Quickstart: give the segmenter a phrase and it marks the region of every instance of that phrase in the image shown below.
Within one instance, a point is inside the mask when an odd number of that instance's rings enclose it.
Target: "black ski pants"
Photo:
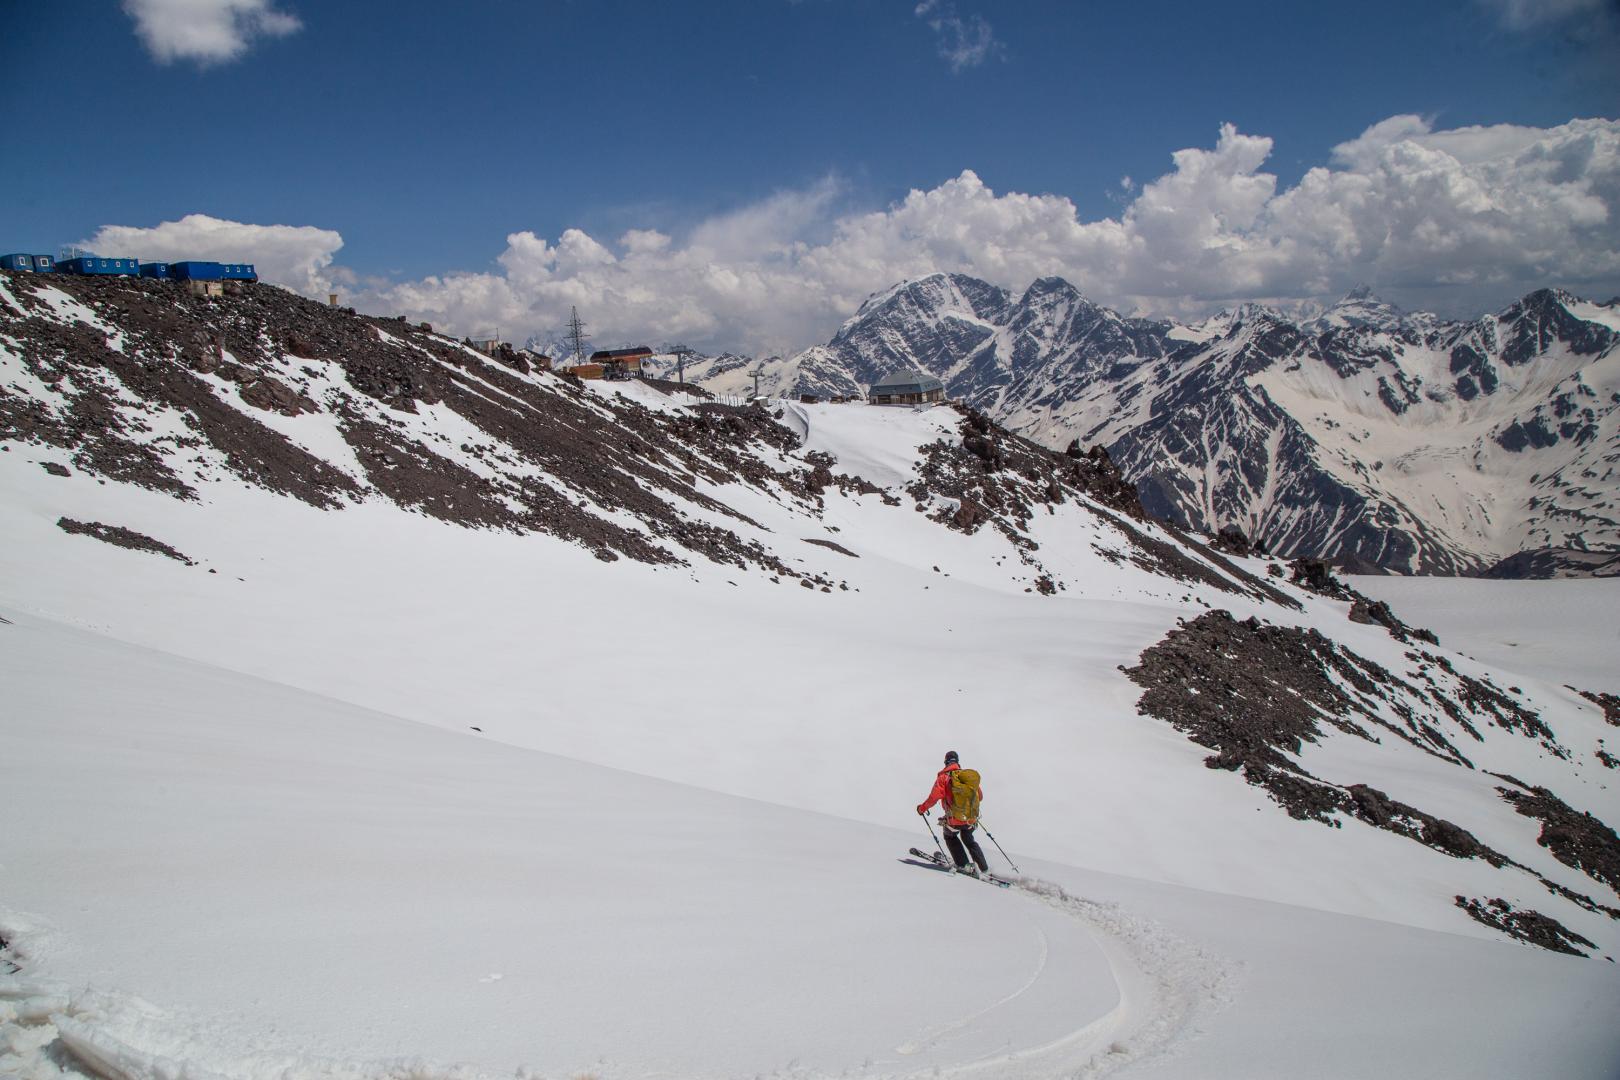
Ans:
[[[969,853],[979,870],[988,871],[988,865],[985,855],[974,837],[975,825],[955,826],[946,824],[943,828],[946,845],[957,869],[967,866]]]

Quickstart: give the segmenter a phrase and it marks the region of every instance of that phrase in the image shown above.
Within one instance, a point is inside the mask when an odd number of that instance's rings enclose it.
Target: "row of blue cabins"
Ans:
[[[203,261],[159,262],[140,263],[137,259],[119,258],[103,258],[89,255],[57,260],[48,255],[16,253],[0,256],[0,269],[49,273],[107,276],[135,276],[167,280],[196,281],[258,281],[254,264]]]

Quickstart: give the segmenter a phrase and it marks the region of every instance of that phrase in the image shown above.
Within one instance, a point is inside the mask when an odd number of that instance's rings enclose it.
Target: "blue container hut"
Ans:
[[[32,255],[35,272],[53,272],[55,268],[55,261],[52,256],[40,254]]]
[[[57,271],[71,274],[105,276],[125,275],[134,276],[139,274],[138,260],[119,258],[103,258],[92,256],[83,256],[56,263]]]
[[[140,263],[140,276],[144,278],[162,279],[166,280],[171,278],[171,267],[169,263],[159,262]]]
[[[15,253],[11,254],[0,255],[0,269],[19,271],[35,271],[34,256],[29,254]]]
[[[208,261],[182,261],[169,264],[171,276],[178,280],[195,280],[199,281],[222,280],[224,268],[221,263]]]
[[[236,264],[222,264],[222,277],[227,280],[237,280],[254,281],[258,280],[255,270],[254,264]]]

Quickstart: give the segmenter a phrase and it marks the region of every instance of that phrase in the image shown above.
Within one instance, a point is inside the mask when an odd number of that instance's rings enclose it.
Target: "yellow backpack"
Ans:
[[[971,769],[957,769],[950,774],[949,818],[953,820],[977,823],[980,803],[980,773]]]

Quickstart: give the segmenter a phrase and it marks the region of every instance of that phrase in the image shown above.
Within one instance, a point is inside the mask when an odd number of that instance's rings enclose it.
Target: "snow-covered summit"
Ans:
[[[1305,328],[1320,333],[1343,328],[1358,327],[1387,332],[1399,332],[1412,317],[1398,307],[1377,297],[1370,286],[1359,285],[1320,314],[1302,323]]]

